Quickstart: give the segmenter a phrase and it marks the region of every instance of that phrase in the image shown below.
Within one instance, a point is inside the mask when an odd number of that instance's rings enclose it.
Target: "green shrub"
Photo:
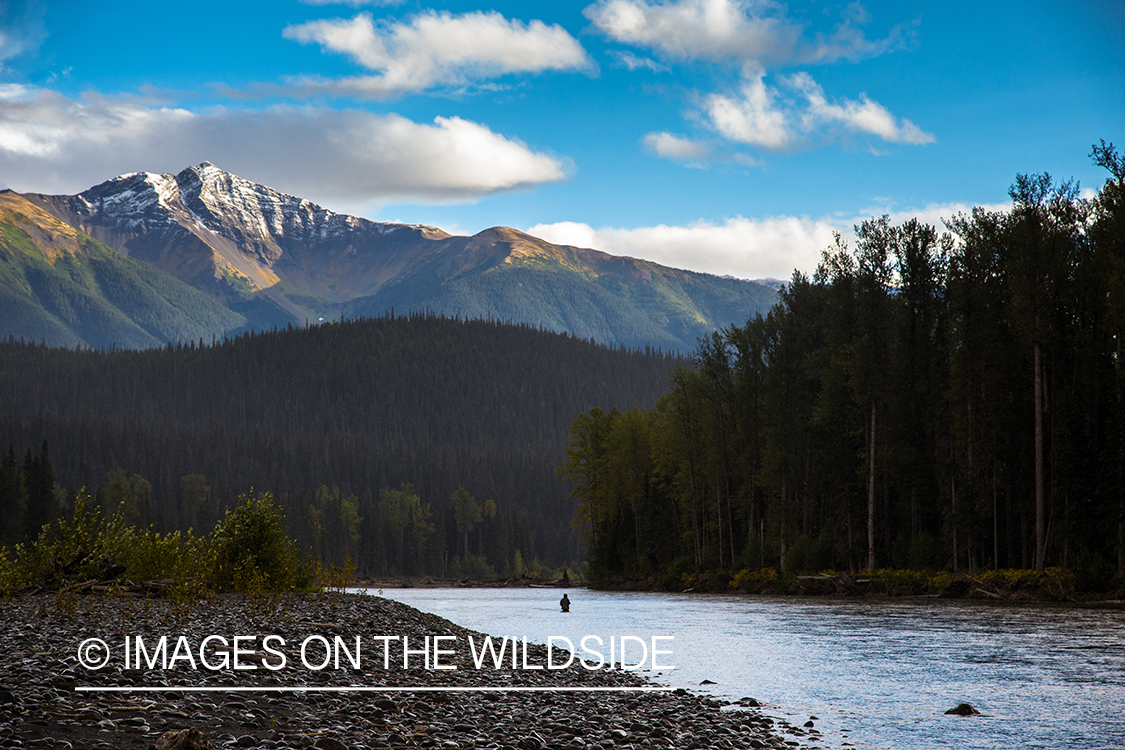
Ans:
[[[459,579],[468,578],[476,580],[487,580],[495,577],[495,572],[482,555],[471,555],[455,558],[449,565],[448,573],[450,577]]]
[[[286,591],[305,588],[311,584],[311,573],[300,561],[295,542],[285,534],[285,519],[275,507],[270,492],[259,497],[252,491],[239,497],[240,504],[232,510],[228,509],[224,517],[217,525],[212,536],[213,555],[210,580],[218,591],[237,591],[251,593],[266,591]]]
[[[4,564],[0,566],[0,587],[9,588],[45,584],[66,584],[114,577],[125,571],[125,563],[116,557],[116,551],[129,548],[133,530],[123,525],[120,514],[104,520],[98,506],[87,509],[88,496],[83,489],[77,493],[71,518],[60,518],[53,524],[44,525],[34,543],[15,545],[11,558],[5,553]]]

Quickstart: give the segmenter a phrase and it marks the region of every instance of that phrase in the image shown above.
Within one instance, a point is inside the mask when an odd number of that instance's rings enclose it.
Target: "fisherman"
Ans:
[[[564,593],[560,602],[561,609],[563,613],[569,612],[570,605],[570,601],[566,593]]]

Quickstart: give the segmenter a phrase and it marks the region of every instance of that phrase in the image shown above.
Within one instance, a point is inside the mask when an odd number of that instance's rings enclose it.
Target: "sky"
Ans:
[[[1106,177],[1088,158],[1099,138],[1125,148],[1125,2],[756,2],[748,0],[602,0],[572,3],[238,0],[163,3],[102,0],[0,1],[0,186],[23,192],[76,193],[125,172],[176,172],[202,161],[336,210],[379,220],[433,225],[455,234],[472,234],[492,226],[511,226],[550,240],[738,278],[789,278],[794,269],[811,274],[823,250],[865,218],[887,214],[896,222],[915,216],[941,228],[941,219],[977,205],[1001,208],[1017,173],[1047,172],[1058,179],[1075,179],[1090,197]]]

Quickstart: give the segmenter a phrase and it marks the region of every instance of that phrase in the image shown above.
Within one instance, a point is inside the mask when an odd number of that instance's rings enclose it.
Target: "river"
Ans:
[[[674,652],[657,663],[672,663],[675,669],[649,673],[657,682],[734,700],[747,696],[762,702],[767,713],[799,725],[814,716],[825,747],[924,750],[936,748],[1125,748],[1125,609],[1040,605],[1015,605],[967,601],[807,599],[570,590],[571,612],[561,613],[556,589],[408,589],[382,589],[382,595],[479,631],[544,643],[550,635],[567,637],[577,645],[586,634],[600,636],[607,644],[610,636],[674,636],[659,645]],[[961,702],[972,703],[984,716],[956,718],[943,712]]]

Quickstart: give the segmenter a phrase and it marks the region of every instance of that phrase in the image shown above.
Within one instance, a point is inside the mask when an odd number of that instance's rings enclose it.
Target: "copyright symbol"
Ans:
[[[97,670],[106,665],[110,659],[110,651],[108,645],[102,640],[98,638],[88,638],[81,643],[78,648],[78,661],[85,668],[91,670]]]

